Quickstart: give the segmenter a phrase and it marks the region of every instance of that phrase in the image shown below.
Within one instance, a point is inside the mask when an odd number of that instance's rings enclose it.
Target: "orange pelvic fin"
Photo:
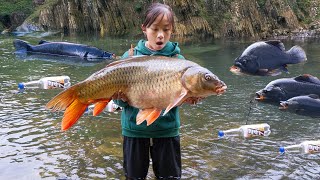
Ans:
[[[97,116],[98,115],[104,110],[107,105],[109,101],[101,101],[103,102],[99,102],[95,103],[95,105],[93,111],[93,116]]]
[[[64,116],[62,120],[62,125],[61,129],[64,130],[65,130],[69,129],[72,125],[76,123],[77,121],[86,110],[86,109],[88,106],[88,104],[84,104],[79,101],[79,99],[75,99],[71,104],[72,105],[68,106],[64,114]]]
[[[149,114],[152,113],[153,109],[143,109],[142,111],[141,109],[137,115],[136,120],[136,124],[139,125],[145,120],[146,120]]]
[[[172,108],[179,105],[184,101],[186,96],[187,96],[188,92],[187,89],[183,88],[185,89],[182,89],[181,94],[180,93],[179,97],[176,98],[174,102],[170,103],[167,107],[164,113],[162,114],[164,115],[169,112]]]
[[[147,117],[146,122],[147,120],[147,126],[151,125],[160,115],[161,114],[161,110],[157,109],[154,109],[151,114]]]
[[[159,109],[153,108],[149,108],[151,109],[146,109],[140,110],[138,114],[137,115],[136,120],[136,124],[139,125],[146,120],[147,122],[147,126],[148,126],[154,122],[160,115],[161,114],[161,110]]]

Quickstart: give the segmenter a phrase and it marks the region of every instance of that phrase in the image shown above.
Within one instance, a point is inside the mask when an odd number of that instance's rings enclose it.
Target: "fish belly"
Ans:
[[[148,109],[150,108],[165,109],[169,104],[174,102],[176,98],[178,98],[181,93],[182,87],[180,83],[176,83],[178,84],[166,87],[162,86],[159,84],[156,86],[146,86],[145,90],[141,90],[141,88],[133,87],[127,92],[129,100],[130,98],[130,103],[131,105],[140,109]]]

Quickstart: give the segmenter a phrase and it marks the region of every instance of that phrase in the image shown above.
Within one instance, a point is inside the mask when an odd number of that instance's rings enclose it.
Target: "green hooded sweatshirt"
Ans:
[[[127,103],[120,100],[115,100],[115,103],[123,107],[121,116],[122,134],[128,137],[149,138],[172,137],[179,135],[180,121],[179,111],[177,107],[172,108],[167,114],[163,116],[164,110],[155,122],[148,126],[146,125],[146,121],[139,125],[136,125],[136,117],[140,109],[131,106]],[[178,43],[168,42],[162,50],[158,51],[153,51],[145,46],[145,40],[140,40],[137,45],[134,49],[134,55],[155,55],[172,57],[176,57],[181,59],[185,59],[180,53],[180,48],[178,47]],[[129,57],[129,50],[123,54],[122,59]]]

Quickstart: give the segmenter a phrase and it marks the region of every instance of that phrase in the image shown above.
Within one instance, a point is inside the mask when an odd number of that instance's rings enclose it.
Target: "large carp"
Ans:
[[[89,60],[92,59],[111,59],[115,57],[114,53],[107,52],[95,47],[86,45],[67,42],[52,42],[40,41],[39,45],[32,45],[27,42],[22,40],[17,39],[13,42],[15,49],[16,47],[16,53],[36,53],[50,55],[56,55],[65,56],[78,57]]]
[[[62,122],[62,130],[67,130],[80,118],[90,104],[95,103],[93,114],[94,116],[100,113],[115,94],[121,92],[126,96],[130,105],[140,109],[137,118],[137,124],[141,124],[145,119],[148,125],[152,124],[160,115],[163,109],[165,109],[164,114],[174,107],[181,105],[187,98],[203,98],[211,95],[224,93],[227,87],[225,83],[207,69],[191,61],[159,56],[142,56],[114,62],[103,69],[93,74],[85,80],[74,85],[68,89],[62,92],[52,99],[46,106],[47,109],[52,109],[52,111],[65,110],[64,116]]]
[[[268,102],[278,103],[281,101],[285,101],[293,97],[303,95],[316,94],[320,96],[320,80],[316,77],[308,74],[304,74],[293,78],[283,78],[272,81],[264,88],[256,92],[256,97],[255,99],[259,101]]]
[[[242,73],[246,74],[264,76],[274,76],[279,74],[283,71],[288,72],[286,68],[287,64],[296,64],[301,62],[306,61],[307,57],[303,49],[297,45],[292,47],[290,50],[286,51],[283,43],[277,40],[272,40],[270,41],[264,41],[256,42],[247,47],[239,57],[235,59],[234,65],[230,69],[230,71],[236,74],[242,74]]]

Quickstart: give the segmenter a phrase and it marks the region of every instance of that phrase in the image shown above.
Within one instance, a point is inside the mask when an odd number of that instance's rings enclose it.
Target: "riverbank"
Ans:
[[[264,39],[275,37],[284,37],[288,36],[305,37],[314,37],[316,38],[320,36],[320,8],[320,2],[316,1],[303,0],[299,0],[292,2],[284,2],[280,0],[269,0],[221,1],[217,2],[213,0],[202,1],[188,0],[181,0],[179,1],[166,1],[166,3],[172,7],[176,15],[176,36],[186,37],[191,36],[196,36],[200,38],[212,37],[215,38],[241,38]],[[89,0],[80,1],[72,0],[40,0],[29,0],[29,4],[33,4],[32,14],[24,13],[26,17],[19,27],[15,26],[23,19],[13,23],[2,23],[2,26],[5,31],[59,31],[65,34],[92,33],[97,33],[101,36],[136,36],[141,34],[140,25],[143,18],[143,13],[149,4],[149,1],[134,0],[129,2],[122,0],[119,1],[113,0],[108,1],[98,0],[93,1]],[[16,18],[10,18],[12,22]]]

